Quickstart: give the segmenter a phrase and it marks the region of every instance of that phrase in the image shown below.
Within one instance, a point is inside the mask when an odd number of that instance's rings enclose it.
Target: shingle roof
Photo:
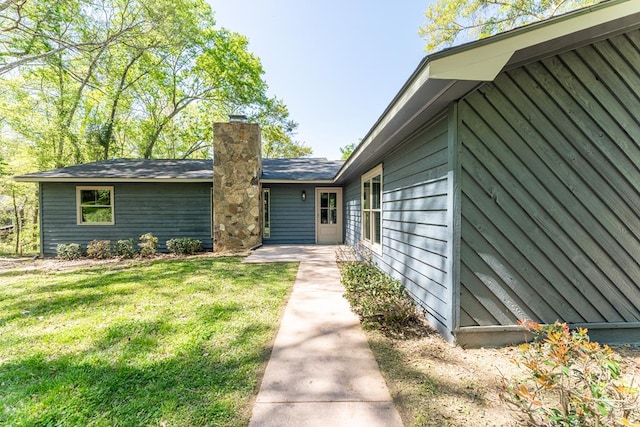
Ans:
[[[129,159],[115,159],[76,165],[57,169],[16,176],[17,181],[47,181],[59,180],[63,181],[78,180],[115,180],[122,181],[131,180],[160,179],[169,180],[176,179],[199,180],[212,180],[212,160],[168,160],[146,159],[135,160]]]
[[[16,176],[16,181],[74,181],[78,182],[99,181],[138,181],[173,180],[197,182],[211,181],[213,177],[213,165],[211,159],[199,160],[119,159],[108,160],[77,165],[51,170]],[[262,179],[274,181],[321,181],[332,180],[336,173],[342,165],[343,161],[332,161],[322,158],[302,158],[298,159],[263,159],[263,168]]]
[[[332,161],[325,158],[293,158],[291,159],[263,159],[263,167],[262,180],[273,181],[331,181],[334,177],[344,162],[342,161]]]

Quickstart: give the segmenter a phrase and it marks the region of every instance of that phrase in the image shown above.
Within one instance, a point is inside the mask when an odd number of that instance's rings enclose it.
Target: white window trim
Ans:
[[[76,197],[77,225],[84,226],[111,226],[115,225],[115,216],[114,193],[114,186],[76,186]],[[111,222],[82,222],[81,190],[110,190]]]
[[[380,255],[382,254],[383,237],[382,232],[382,226],[383,222],[382,218],[383,212],[383,202],[382,198],[383,192],[383,165],[380,164],[361,176],[360,206],[361,218],[361,242],[372,251]],[[377,175],[380,175],[380,243],[374,243],[373,239],[369,240],[365,239],[364,220],[364,183]],[[370,222],[371,230],[370,230],[372,237],[375,231],[373,228],[375,223],[372,219]]]

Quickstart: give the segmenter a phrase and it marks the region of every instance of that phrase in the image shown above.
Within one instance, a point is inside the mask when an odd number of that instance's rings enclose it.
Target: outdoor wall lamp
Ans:
[[[304,201],[306,200],[306,192],[304,189],[301,193],[301,200]]]

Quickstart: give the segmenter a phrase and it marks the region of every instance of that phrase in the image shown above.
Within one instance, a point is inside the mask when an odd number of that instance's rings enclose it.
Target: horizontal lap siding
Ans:
[[[361,239],[362,234],[361,225],[361,186],[359,181],[355,181],[350,183],[345,187],[343,196],[344,214],[344,228],[345,244],[352,246],[355,246]]]
[[[404,143],[383,162],[383,255],[377,262],[381,268],[393,276],[401,280],[415,300],[438,329],[447,333],[451,332],[452,293],[448,280],[447,240],[449,236],[447,203],[448,143],[447,120],[442,120]]]
[[[270,195],[271,223],[270,238],[262,240],[264,244],[315,244],[315,185],[265,184],[263,188],[270,188]],[[302,202],[301,195],[302,191],[306,191],[306,200]]]
[[[632,322],[640,320],[640,133],[640,32],[623,35],[503,73],[493,83],[483,86],[459,104],[462,176],[461,311],[461,326],[512,324],[522,316],[544,322],[560,320],[572,323],[595,322]]]
[[[205,249],[212,250],[211,227],[211,183],[191,183],[187,184],[171,183],[114,183],[115,226],[105,226],[77,225],[76,202],[76,185],[65,183],[42,183],[42,217],[43,251],[46,256],[55,255],[57,243],[80,243],[85,249],[88,242],[95,239],[116,241],[122,239],[132,238],[136,241],[141,234],[150,233],[159,238],[159,250],[166,251],[165,241],[169,239],[179,237],[187,237],[201,240]],[[81,185],[106,185],[101,183],[92,184]]]

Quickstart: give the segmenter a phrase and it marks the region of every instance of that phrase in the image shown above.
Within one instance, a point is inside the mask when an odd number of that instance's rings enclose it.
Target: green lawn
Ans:
[[[275,334],[279,317],[295,277],[296,264],[244,265],[239,258],[194,258],[185,260],[163,260],[116,267],[99,267],[58,272],[36,271],[30,272],[0,271],[0,425],[25,426],[132,426],[147,425],[170,426],[239,426],[247,424],[260,375],[268,356],[270,342]]]

